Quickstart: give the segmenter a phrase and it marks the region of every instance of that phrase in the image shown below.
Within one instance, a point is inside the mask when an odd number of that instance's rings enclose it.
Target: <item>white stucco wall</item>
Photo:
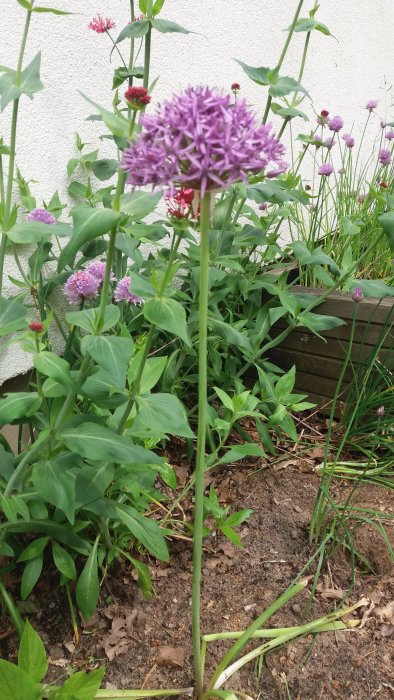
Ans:
[[[100,124],[84,121],[93,110],[79,94],[78,89],[104,105],[110,106],[113,68],[119,64],[114,53],[112,65],[108,61],[110,45],[106,35],[98,35],[87,28],[89,20],[98,13],[116,20],[115,37],[128,20],[129,0],[48,0],[43,4],[77,12],[73,16],[65,17],[43,14],[34,16],[28,42],[25,64],[42,49],[42,78],[46,89],[36,95],[34,101],[22,97],[18,133],[17,163],[25,178],[37,181],[31,186],[38,200],[47,199],[58,189],[62,200],[67,199],[66,163],[75,153],[75,131],[94,149],[99,145]],[[153,35],[151,78],[161,76],[154,93],[155,102],[191,83],[207,83],[228,89],[233,80],[241,83],[243,95],[261,112],[265,102],[265,90],[252,83],[232,59],[237,58],[251,65],[275,66],[285,37],[282,30],[290,24],[297,2],[293,0],[167,0],[161,15],[199,33],[186,36],[179,34]],[[349,130],[354,121],[364,119],[363,107],[368,99],[379,99],[379,118],[394,119],[391,111],[392,94],[386,94],[385,87],[390,86],[394,73],[394,53],[392,49],[392,32],[394,25],[394,0],[322,0],[318,18],[328,25],[335,38],[314,32],[303,83],[310,92],[316,112],[324,108],[343,117]],[[0,63],[15,68],[25,12],[15,0],[0,0]],[[28,368],[30,358],[14,348],[0,349],[0,382]],[[296,78],[305,34],[296,34],[281,72]],[[7,142],[10,113],[10,107],[1,116],[1,132]],[[7,260],[7,273],[18,277],[11,259]],[[306,0],[301,16],[306,16],[314,2]],[[101,156],[112,155],[110,146],[103,142]],[[306,101],[302,108],[313,117],[313,106]],[[15,293],[15,289],[6,281],[5,294]]]

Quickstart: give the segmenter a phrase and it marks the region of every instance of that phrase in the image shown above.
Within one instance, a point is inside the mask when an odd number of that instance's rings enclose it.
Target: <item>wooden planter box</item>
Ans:
[[[321,333],[325,340],[320,339],[304,326],[293,330],[282,343],[271,351],[270,356],[273,362],[286,371],[296,365],[296,390],[309,395],[311,401],[315,402],[324,413],[329,413],[331,403],[348,348],[355,303],[349,294],[335,292],[312,310],[320,314],[336,316],[346,321],[346,325]],[[366,359],[374,349],[386,324],[390,325],[394,320],[393,308],[394,298],[387,297],[379,301],[375,299],[364,299],[358,303],[358,313],[350,361],[355,365]],[[388,366],[394,369],[394,327],[391,327],[379,357]],[[349,365],[342,384],[341,401],[345,398],[349,384],[353,376],[353,369]],[[297,293],[310,294],[312,299],[322,294],[324,290],[295,286],[292,290]],[[287,325],[280,321],[274,327],[273,335],[279,335]],[[340,403],[336,410],[336,415],[340,415]]]

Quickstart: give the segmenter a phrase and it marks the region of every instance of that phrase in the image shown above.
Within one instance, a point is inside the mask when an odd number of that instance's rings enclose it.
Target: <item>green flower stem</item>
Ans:
[[[253,639],[261,638],[272,639],[291,633],[299,631],[301,629],[298,625],[293,627],[275,628],[260,629],[253,633],[250,638]],[[235,640],[240,638],[244,634],[243,630],[238,632],[232,632],[214,633],[203,636],[203,641],[209,643],[221,640]],[[346,629],[350,626],[355,627],[359,624],[359,620],[349,620],[347,624],[338,621],[329,623],[322,623],[321,627],[319,631],[330,631]]]
[[[207,418],[207,328],[209,272],[209,241],[211,194],[208,190],[201,199],[200,210],[200,276],[199,299],[199,314],[198,373],[199,377],[198,386],[198,432],[195,477],[195,495],[194,518],[193,553],[192,610],[192,635],[194,660],[196,697],[201,698],[203,691],[203,681],[201,651],[200,612],[202,561],[203,515],[206,428]]]
[[[130,38],[130,43],[129,65],[128,67],[130,73],[133,68],[135,42],[134,38]],[[130,22],[134,22],[135,12],[134,0],[130,0]],[[129,75],[129,79],[128,83],[131,88],[133,81],[133,77]]]
[[[143,86],[148,89],[149,83],[150,66],[151,52],[151,24],[147,33],[145,37],[144,61],[144,67]]]
[[[17,631],[19,639],[21,639],[24,627],[24,622],[18,609],[1,580],[0,581],[0,593],[3,599],[6,608]]]
[[[192,696],[193,692],[193,688],[182,688],[178,689],[143,690],[98,690],[95,696],[97,700],[101,699],[114,700],[136,700],[145,698],[149,698],[173,696],[184,696],[182,695]],[[51,698],[56,687],[51,685],[42,687],[42,698]]]
[[[11,204],[13,183],[15,164],[16,139],[19,102],[19,98],[13,101],[13,106],[11,122],[10,149],[6,196],[4,205],[3,220],[3,228],[0,246],[0,297],[2,293],[5,252],[6,248],[7,238],[6,232],[11,209]],[[15,79],[15,83],[18,87],[20,84],[23,60],[31,18],[32,10],[27,11],[23,34],[19,54]]]

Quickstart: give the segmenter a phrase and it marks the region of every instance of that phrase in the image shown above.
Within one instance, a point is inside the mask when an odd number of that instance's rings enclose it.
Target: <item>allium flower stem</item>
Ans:
[[[135,41],[133,37],[130,40],[129,66],[128,66],[130,73],[133,68],[134,58],[134,53]],[[130,21],[132,22],[134,21],[135,13],[134,0],[130,0]],[[130,88],[133,83],[133,78],[134,77],[130,76],[128,82]],[[130,111],[129,114],[130,117]]]
[[[211,194],[208,190],[201,199],[200,210],[200,275],[199,298],[199,330],[198,353],[199,368],[198,397],[198,432],[195,477],[195,490],[193,552],[192,610],[192,634],[196,697],[201,698],[203,691],[203,670],[201,660],[200,604],[201,590],[203,514],[205,455],[207,413],[207,325],[208,303],[209,251],[209,239]]]
[[[145,36],[144,57],[144,67],[143,86],[148,89],[149,85],[150,64],[151,54],[151,25],[149,25],[149,30]]]

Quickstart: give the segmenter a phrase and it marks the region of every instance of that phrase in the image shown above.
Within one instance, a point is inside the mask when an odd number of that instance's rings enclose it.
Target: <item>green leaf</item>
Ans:
[[[313,249],[311,252],[303,241],[297,241],[292,244],[293,252],[296,259],[303,265],[328,265],[330,269],[334,274],[339,275],[340,273],[340,269],[331,257],[324,253],[321,248]]]
[[[46,675],[48,664],[47,662],[45,648],[41,639],[28,620],[26,620],[21,639],[18,654],[18,667],[24,671],[35,681],[40,682]]]
[[[94,208],[87,206],[79,206],[73,208],[71,212],[74,226],[74,230],[72,238],[62,250],[59,257],[58,268],[60,272],[69,262],[73,260],[79,249],[88,241],[103,235],[115,226],[119,220],[120,214],[111,209],[103,208]]]
[[[98,316],[98,308],[93,308],[80,311],[66,313],[66,321],[70,324],[82,328],[90,333],[94,333]],[[113,327],[118,322],[120,315],[119,307],[111,304],[106,306],[105,310],[103,326],[101,332],[103,333]]]
[[[119,68],[115,69],[113,79],[113,83],[112,88],[115,89],[121,85],[122,85],[124,81],[131,77],[143,78],[143,67],[136,67],[130,71],[127,67],[121,66]]]
[[[310,32],[314,30],[318,31],[322,33],[327,36],[332,36],[330,31],[326,25],[318,21],[311,18],[299,18],[296,23],[294,30],[296,32]],[[290,30],[290,27],[287,29]]]
[[[232,445],[227,451],[219,460],[216,464],[226,464],[236,462],[241,460],[248,456],[257,457],[266,457],[264,450],[258,445],[254,443],[246,443],[244,444],[236,445]]]
[[[224,406],[232,412],[234,412],[234,408],[233,403],[231,398],[226,392],[219,388],[215,386],[214,389],[221,401]]]
[[[53,542],[52,549],[54,562],[56,567],[67,579],[71,580],[75,580],[77,577],[75,565],[74,561],[70,554],[56,542]]]
[[[155,0],[152,10],[152,16],[154,17],[159,14],[164,4],[165,0]]]
[[[33,467],[32,476],[33,485],[41,498],[45,501],[58,508],[64,513],[71,524],[74,524],[75,512],[75,474],[68,470],[58,463],[51,461],[39,462]]]
[[[80,509],[91,503],[104,495],[107,489],[113,480],[114,474],[114,465],[106,463],[98,467],[85,466],[78,473],[76,481],[76,508]]]
[[[307,95],[308,94],[306,90],[299,82],[292,78],[287,76],[283,76],[278,78],[275,83],[270,85],[269,92],[270,95],[276,97],[282,97],[287,95],[293,92],[301,92]]]
[[[391,252],[394,253],[394,211],[390,211],[377,218],[384,231],[388,240]],[[0,325],[1,328],[1,322]]]
[[[63,686],[56,693],[54,700],[94,700],[100,687],[103,678],[105,674],[105,669],[97,669],[97,670],[89,673],[82,671],[75,673],[71,678],[67,679]]]
[[[231,527],[235,527],[240,525],[252,516],[254,512],[252,509],[243,509],[232,514],[225,520],[225,524]]]
[[[47,520],[30,520],[26,521],[19,521],[16,523],[7,524],[6,528],[6,532],[16,533],[25,532],[43,532],[52,538],[56,539],[81,553],[87,553],[87,547],[86,542],[72,531],[69,527]]]
[[[58,435],[59,440],[62,440],[68,449],[72,452],[95,461],[112,461],[116,463],[133,464],[131,463],[154,464],[162,463],[162,459],[152,452],[141,447],[133,444],[129,438],[115,433],[103,426],[93,423],[85,422],[78,426],[69,429],[65,429],[62,433]]]
[[[0,400],[0,427],[20,419],[32,416],[37,412],[41,405],[42,399],[36,392],[19,392],[12,394],[7,394],[5,398]]]
[[[125,27],[123,29],[118,36],[115,43],[119,43],[128,38],[137,38],[147,35],[150,25],[150,21],[146,19],[142,19],[134,22],[132,22]]]
[[[94,174],[100,181],[104,181],[110,179],[117,171],[119,167],[119,162],[114,159],[100,159],[92,162],[92,170]]]
[[[31,10],[32,9],[31,2],[30,2],[27,0],[17,0],[17,1],[23,8],[27,10]]]
[[[148,394],[137,399],[137,415],[133,424],[133,430],[137,433],[140,431],[149,431],[180,436],[182,437],[191,438],[195,437],[189,426],[186,412],[182,404],[176,396],[164,393],[158,393],[156,394]]]
[[[153,357],[147,359],[143,370],[140,387],[140,393],[143,394],[148,393],[156,385],[163,373],[167,363],[167,357]],[[130,380],[130,373],[129,375],[129,382]]]
[[[153,19],[151,21],[152,27],[161,33],[181,33],[185,34],[194,33],[186,29],[178,24],[174,22],[162,19]]]
[[[92,105],[97,108],[104,123],[113,135],[114,136],[124,138],[129,138],[129,131],[130,127],[128,119],[123,116],[121,112],[117,111],[114,113],[105,109],[82,93],[80,94]]]
[[[48,7],[39,6],[35,6],[32,10],[33,12],[42,13],[51,13],[57,15],[70,15],[74,14],[74,13],[57,9]]]
[[[49,537],[43,537],[35,540],[28,545],[22,552],[18,558],[18,563],[20,562],[29,561],[41,555],[43,552],[49,540]]]
[[[22,71],[21,76],[20,84],[22,92],[32,98],[34,93],[42,90],[44,86],[40,79],[41,52],[39,52],[33,59],[29,65]]]
[[[208,326],[221,337],[230,344],[243,348],[249,351],[251,351],[250,341],[247,335],[244,335],[231,325],[218,319],[210,318],[208,320]]]
[[[275,395],[278,402],[283,402],[292,391],[294,387],[296,375],[296,368],[294,365],[288,372],[280,377],[277,382],[274,389]]]
[[[134,342],[130,339],[106,335],[97,336],[89,335],[82,339],[81,347],[83,354],[87,353],[105,370],[111,375],[114,384],[121,387],[125,386],[126,373],[130,357],[133,351]]]
[[[298,316],[297,321],[299,326],[304,326],[317,333],[321,331],[330,330],[342,325],[346,325],[345,321],[336,317],[309,312],[304,311]]]
[[[42,697],[40,684],[32,678],[22,669],[14,665],[7,661],[0,659],[0,678],[1,700],[41,700]]]
[[[76,383],[71,375],[70,367],[67,361],[53,353],[48,351],[44,351],[35,354],[33,359],[35,368],[42,374],[49,377],[63,386],[70,391],[77,393],[80,387]]]
[[[143,308],[143,313],[146,320],[163,330],[167,331],[172,334],[180,338],[190,347],[191,342],[186,319],[186,313],[184,307],[178,302],[173,299],[165,297],[160,298],[156,297],[146,302]]]
[[[52,236],[63,237],[69,237],[72,233],[71,225],[64,223],[47,224],[39,222],[32,222],[26,221],[26,222],[15,224],[6,234],[13,243],[24,244],[38,243]]]
[[[37,582],[41,574],[43,563],[43,554],[29,561],[26,565],[23,572],[21,583],[21,596],[22,600],[26,600],[30,594]]]
[[[87,560],[76,585],[76,600],[85,622],[88,622],[96,609],[99,597],[100,588],[98,574],[98,568],[97,553],[99,541],[99,537],[97,537]]]
[[[9,335],[26,327],[27,323],[26,320],[27,308],[23,305],[11,299],[0,297],[0,338]]]
[[[143,516],[136,510],[133,507],[120,504],[116,506],[116,511],[120,519],[126,526],[137,540],[142,543],[147,550],[155,557],[162,561],[169,562],[169,555],[164,536],[159,526],[155,521]]]
[[[394,287],[387,284],[380,280],[369,280],[355,279],[352,287],[352,291],[356,287],[360,287],[367,298],[372,298],[381,299],[385,297],[390,297],[394,296]]]
[[[277,105],[275,109],[271,104],[271,108],[274,113],[285,118],[290,118],[301,117],[305,121],[309,121],[309,117],[302,111],[292,107],[282,107],[281,105]]]
[[[134,566],[138,574],[137,585],[142,594],[145,599],[150,599],[153,595],[153,586],[149,568],[145,563],[130,557],[130,560]]]
[[[122,195],[120,201],[120,207],[121,211],[129,215],[132,220],[138,221],[143,219],[153,211],[163,195],[162,191],[155,192],[153,193],[136,190],[136,191]]]
[[[253,67],[246,64],[239,60],[234,59],[242,68],[251,80],[260,85],[264,85],[265,86],[271,84],[268,76],[271,71],[270,67]]]

